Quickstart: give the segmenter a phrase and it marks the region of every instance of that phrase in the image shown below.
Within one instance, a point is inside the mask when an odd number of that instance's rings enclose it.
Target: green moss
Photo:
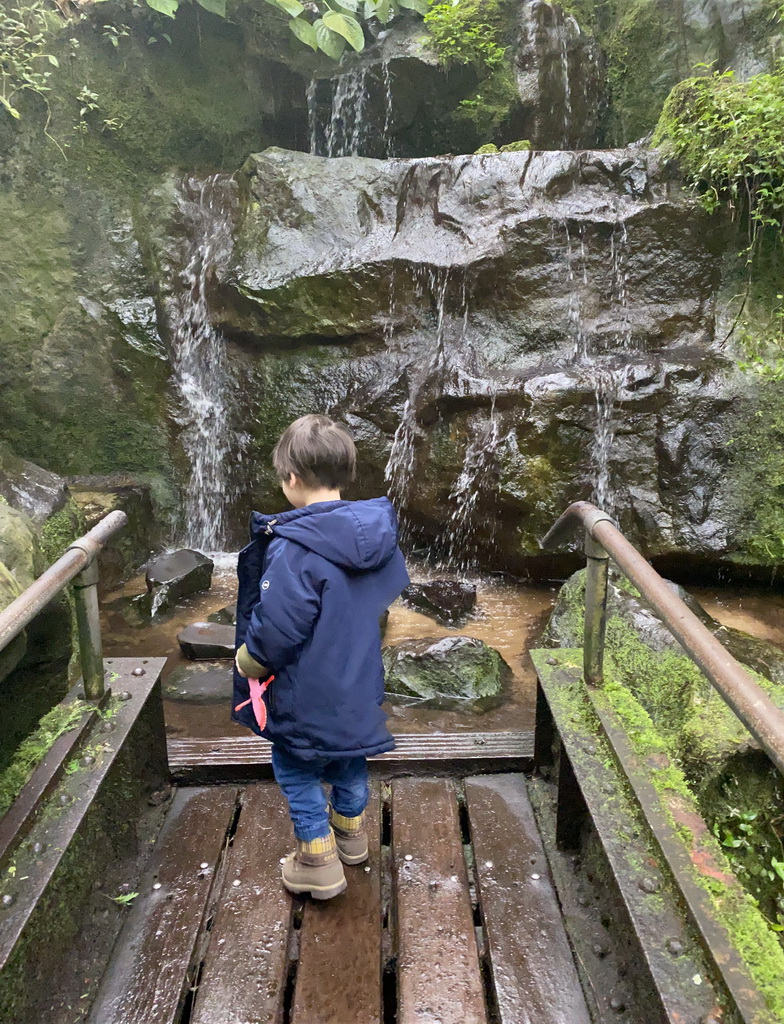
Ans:
[[[472,65],[476,70],[479,82],[473,93],[461,101],[459,107],[446,119],[463,140],[462,151],[472,152],[481,144],[503,134],[504,128],[519,100],[511,54],[517,29],[514,5],[508,0],[458,0],[454,3],[432,3],[425,21],[435,48],[443,65],[448,68],[457,64]]]
[[[729,462],[728,488],[735,515],[734,559],[740,562],[750,562],[756,565],[781,565],[784,561],[784,437],[784,389],[778,380],[761,378],[750,374],[748,391],[740,403],[728,447]]]
[[[670,93],[657,125],[653,141],[676,156],[688,178],[702,190],[702,202],[710,211],[723,203],[734,212],[745,211],[754,223],[781,226],[784,221],[784,73],[761,74],[744,81],[736,80],[733,70],[681,81]]]
[[[86,712],[92,710],[92,706],[81,701],[77,701],[64,705],[58,705],[41,719],[37,729],[21,743],[11,761],[0,775],[0,817],[6,812],[52,745],[60,736],[74,728]]]
[[[73,498],[69,498],[63,508],[52,514],[45,522],[40,532],[39,541],[44,562],[46,567],[54,563],[65,551],[72,542],[87,531],[83,515]]]

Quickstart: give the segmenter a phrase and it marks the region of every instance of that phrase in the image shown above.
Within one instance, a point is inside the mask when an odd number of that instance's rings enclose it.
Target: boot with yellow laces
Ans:
[[[335,834],[330,830],[329,835],[306,841],[296,839],[296,850],[285,859],[282,869],[283,884],[288,891],[295,894],[310,893],[314,899],[326,900],[337,896],[346,889],[347,883],[336,843]]]
[[[330,823],[334,832],[339,859],[346,865],[357,865],[365,862],[368,858],[368,840],[365,825],[365,813],[349,818],[340,814],[330,807]]]

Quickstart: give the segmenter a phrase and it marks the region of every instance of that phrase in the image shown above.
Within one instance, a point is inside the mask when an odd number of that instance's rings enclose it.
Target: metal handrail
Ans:
[[[584,672],[587,683],[596,686],[602,685],[609,557],[637,588],[645,601],[657,614],[779,769],[784,773],[784,715],[759,684],[724,647],[617,528],[611,517],[589,502],[582,501],[571,504],[540,543],[543,548],[556,548],[581,524],[585,529],[585,552],[588,560],[584,644]]]
[[[97,593],[98,574],[97,555],[111,537],[128,523],[125,512],[118,510],[108,514],[86,534],[72,543],[63,555],[18,597],[0,613],[0,652],[9,645],[35,617],[48,604],[73,580],[80,653],[86,697],[91,700],[100,699],[104,694],[104,676]]]

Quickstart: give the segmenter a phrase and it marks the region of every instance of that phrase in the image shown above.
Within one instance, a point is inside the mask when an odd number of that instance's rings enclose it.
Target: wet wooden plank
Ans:
[[[287,966],[287,949],[293,904],[280,879],[280,858],[293,849],[293,835],[285,799],[275,783],[259,783],[245,789],[237,830],[227,857],[227,868],[190,1024],[278,1024],[282,1018]]]
[[[372,787],[368,811],[369,859],[367,864],[345,868],[349,886],[345,893],[330,901],[309,903],[306,907],[300,938],[300,955],[292,1017],[293,1024],[382,1024],[381,975],[381,935],[382,927],[380,859],[380,803],[379,786]]]
[[[393,784],[392,846],[396,890],[398,954],[398,1024],[486,1024],[486,1013],[454,785],[449,780],[403,779]]]
[[[531,731],[500,731],[483,733],[399,734],[395,736],[396,749],[371,759],[370,765],[389,775],[399,771],[436,775],[478,774],[487,771],[523,771],[533,767],[534,739]],[[264,739],[250,735],[212,738],[171,738],[168,743],[169,760],[173,777],[178,781],[187,784],[206,784],[211,782],[254,781],[271,776],[271,745]]]
[[[501,1024],[590,1024],[590,1018],[562,920],[559,904],[522,775],[502,775],[465,780],[465,791],[470,820],[480,898]]]
[[[92,1009],[90,1023],[95,1024],[172,1024],[177,1021],[186,990],[191,980],[189,974],[199,931],[210,895],[216,869],[236,805],[237,791],[232,787],[182,790],[176,795],[140,886],[140,894],[133,903]]]

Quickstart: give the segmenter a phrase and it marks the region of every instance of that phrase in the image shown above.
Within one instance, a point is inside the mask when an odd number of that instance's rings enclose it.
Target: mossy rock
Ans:
[[[505,687],[511,679],[511,670],[498,651],[477,639],[461,635],[402,642],[394,647],[385,648],[383,655],[386,677],[385,691],[389,700],[400,704],[467,712],[483,712],[500,704]]]

